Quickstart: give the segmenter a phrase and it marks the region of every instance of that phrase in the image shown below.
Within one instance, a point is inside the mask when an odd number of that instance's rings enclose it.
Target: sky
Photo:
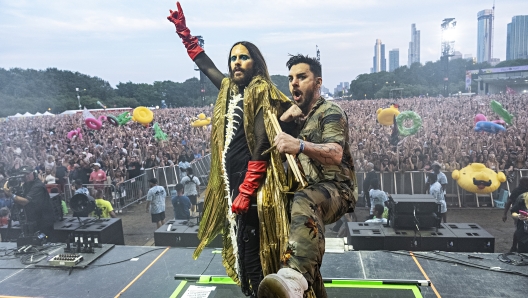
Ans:
[[[406,65],[408,45],[411,39],[411,24],[415,23],[421,34],[421,62],[436,61],[440,55],[441,32],[440,25],[443,19],[453,17],[457,21],[455,51],[476,56],[477,46],[477,11],[493,7],[493,0],[324,0],[182,0],[181,2],[191,34],[204,36],[205,50],[221,71],[227,72],[227,59],[231,45],[240,40],[251,41],[259,47],[267,62],[270,74],[287,75],[286,63],[289,54],[300,54],[316,55],[316,45],[320,48],[323,71],[323,85],[332,90],[340,82],[349,82],[360,74],[370,72],[376,39],[381,39],[386,47],[387,69],[389,49],[400,48],[400,65]],[[114,86],[120,82],[149,83],[168,80],[180,82],[197,75],[194,65],[168,19],[169,9],[176,9],[175,1],[161,0],[140,1],[130,0],[56,0],[50,1],[0,0],[0,68],[8,69],[17,67],[35,69],[58,68],[100,77]],[[528,15],[528,0],[496,0],[495,5],[495,32],[493,56],[505,61],[506,41],[506,26],[514,15]]]

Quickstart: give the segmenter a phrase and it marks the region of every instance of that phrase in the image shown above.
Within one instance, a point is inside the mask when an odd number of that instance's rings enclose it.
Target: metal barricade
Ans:
[[[116,189],[119,198],[124,198],[124,204],[121,204],[124,208],[137,201],[145,198],[148,191],[148,179],[155,177],[158,179],[158,184],[166,189],[170,196],[170,191],[181,179],[180,170],[178,166],[169,166],[156,168],[146,169],[144,174],[133,179],[128,180],[123,183],[123,191]],[[392,194],[422,194],[427,191],[425,183],[426,173],[422,171],[411,171],[407,172],[392,172],[376,173],[380,182],[381,189]],[[457,203],[457,205],[465,205],[475,199],[475,195],[465,191],[458,186],[456,181],[452,179],[452,172],[442,172],[446,175],[448,182],[446,189],[446,197]],[[199,178],[202,186],[206,186],[209,179],[211,164],[211,155],[209,154],[200,159],[196,160],[191,163],[195,176]],[[528,176],[528,169],[521,169],[513,172],[513,182],[505,182],[500,186],[510,191],[518,186],[519,177]],[[356,172],[359,193],[369,191],[362,188],[365,176],[365,172]],[[497,191],[490,195],[493,197],[497,196]],[[69,189],[69,182],[65,188]]]
[[[194,173],[200,180],[201,185],[207,185],[211,167],[211,155],[209,154],[199,159],[192,162],[191,165],[192,168]]]
[[[116,186],[116,198],[118,202],[120,208],[123,209],[145,198],[147,194],[148,190],[148,179],[153,177],[148,178],[147,172],[125,181],[121,183]]]
[[[382,190],[391,194],[422,194],[427,191],[425,183],[426,173],[422,171],[413,171],[411,172],[376,172]],[[476,194],[468,192],[459,187],[456,181],[452,177],[452,172],[443,172],[446,176],[448,182],[446,188],[446,201],[450,201],[450,205],[466,206],[471,205],[480,206],[478,196],[487,200],[487,195],[483,195],[477,196]],[[490,198],[491,206],[493,206],[493,199],[497,198],[501,188],[510,191],[518,186],[520,177],[528,176],[528,169],[522,169],[513,171],[508,180],[502,183],[500,188],[494,192],[489,194]],[[359,193],[369,191],[363,188],[363,183],[365,176],[365,172],[356,172]]]
[[[178,173],[180,168],[177,166],[168,166],[164,167],[151,168],[147,169],[145,171],[147,177],[147,181],[152,178],[158,178],[158,184],[166,189],[168,195],[170,195],[170,191],[175,188],[176,184],[178,184],[180,180]]]

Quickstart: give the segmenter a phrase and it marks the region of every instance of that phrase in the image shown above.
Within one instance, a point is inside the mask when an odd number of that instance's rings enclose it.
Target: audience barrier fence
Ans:
[[[104,193],[107,198],[112,198],[116,209],[123,209],[138,201],[145,199],[149,188],[148,179],[157,178],[159,185],[165,188],[169,196],[184,175],[184,170],[177,166],[168,166],[145,169],[141,175],[123,182],[117,185],[109,184],[104,184]],[[468,192],[459,187],[457,183],[452,177],[451,172],[444,172],[448,181],[446,189],[446,202],[451,206],[470,207],[495,206],[494,200],[499,198],[499,191],[504,190],[510,192],[518,186],[520,177],[528,176],[528,169],[521,169],[507,173],[508,180],[501,184],[500,188],[492,193],[486,194],[476,194]],[[422,194],[427,192],[425,182],[426,172],[420,171],[412,171],[408,172],[375,172],[382,190],[390,194]],[[210,154],[189,164],[193,169],[194,175],[200,179],[202,188],[207,185],[211,164]],[[364,193],[369,190],[363,188],[363,183],[366,176],[365,172],[356,172],[360,196],[360,206],[364,205]],[[73,193],[68,179],[65,188],[65,197],[68,203]],[[90,188],[94,185],[85,185]]]
[[[456,181],[452,177],[452,172],[442,172],[446,175],[448,183],[445,190],[446,194],[446,201],[450,206],[455,205],[463,207],[495,206],[494,199],[498,199],[500,190],[505,190],[510,192],[518,186],[520,177],[528,176],[528,169],[522,169],[520,170],[515,170],[506,174],[508,178],[507,182],[501,183],[501,187],[492,193],[486,194],[477,194],[466,191],[459,187]],[[375,172],[380,184],[381,190],[391,194],[421,194],[426,193],[426,186],[425,184],[426,172],[420,171],[412,171],[408,172]],[[360,194],[364,194],[369,189],[364,189],[363,184],[366,174],[365,172],[356,172],[359,186],[358,190]],[[361,195],[360,200],[364,199],[364,195]]]
[[[185,174],[185,171],[178,166],[165,166],[167,167],[146,168],[143,173],[137,177],[125,181],[116,188],[116,195],[113,197],[118,199],[119,208],[123,209],[138,201],[145,199],[149,189],[149,185],[148,181],[152,178],[157,178],[159,185],[165,188],[168,195],[170,196],[172,190],[175,190],[175,186],[179,183]],[[207,185],[211,162],[211,155],[207,155],[190,163],[190,165],[193,170],[194,175],[200,179],[201,186],[205,186]]]

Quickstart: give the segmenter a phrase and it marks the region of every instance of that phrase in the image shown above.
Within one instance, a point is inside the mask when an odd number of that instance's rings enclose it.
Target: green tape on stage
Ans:
[[[415,297],[419,298],[423,297],[417,285],[401,285],[383,284],[383,281],[372,281],[350,280],[336,280],[329,283],[324,284],[326,288],[367,288],[372,289],[395,290],[411,290]]]
[[[420,298],[422,297],[421,293],[418,286],[414,285],[402,285],[386,284],[381,280],[332,280],[331,282],[325,283],[325,287],[330,288],[362,288],[386,290],[408,290],[412,291],[415,297]],[[199,284],[207,284],[230,285],[237,285],[229,277],[225,276],[214,276],[202,275],[196,283]]]
[[[178,295],[180,293],[187,283],[188,282],[184,280],[182,281],[181,281],[177,288],[175,290],[170,297],[171,298],[176,298]]]
[[[331,282],[327,283],[325,283],[325,287],[329,285],[333,287],[339,287],[342,285],[346,285],[344,286],[350,285],[354,285],[373,286],[384,285],[383,281],[375,280],[370,281],[360,280],[332,280]]]
[[[199,280],[195,283],[200,284],[231,284],[235,285],[236,283],[232,281],[232,279],[226,276],[214,276],[202,275],[204,276],[200,276]]]

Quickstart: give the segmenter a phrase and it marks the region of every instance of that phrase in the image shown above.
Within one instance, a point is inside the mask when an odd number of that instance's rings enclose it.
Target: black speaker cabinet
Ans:
[[[124,237],[123,233],[122,222],[120,218],[106,218],[102,219],[97,219],[89,223],[83,225],[76,229],[75,234],[85,234],[92,235],[93,237],[97,236],[100,244],[107,244],[124,245]]]
[[[21,226],[20,226],[18,222],[13,222],[11,228],[9,229],[7,225],[0,227],[0,237],[2,242],[15,242],[22,232]]]
[[[419,231],[398,229],[396,230],[390,227],[384,227],[383,232],[385,235],[385,242],[384,249],[393,251],[398,250],[425,251],[432,251],[436,250],[443,251],[454,251],[457,244],[457,237],[445,226],[442,225],[438,228],[420,229]]]
[[[456,250],[454,251],[461,252],[479,252],[492,253],[494,252],[495,238],[477,224],[471,223],[448,223],[444,225],[457,237]]]
[[[68,238],[74,231],[76,235],[83,234],[96,236],[101,244],[109,244],[124,245],[124,237],[121,218],[108,218],[100,219],[89,217],[81,217],[79,223],[79,219],[75,217],[65,217],[64,220],[54,223],[54,230],[56,241],[64,243],[68,241]]]
[[[443,223],[438,229],[434,228],[420,231],[419,250],[422,251],[435,251],[435,250],[452,252],[456,251],[457,239],[456,235],[449,230]]]
[[[381,224],[371,223],[351,222],[347,222],[347,241],[348,245],[352,245],[354,250],[365,250],[369,251],[378,250],[384,250],[384,242],[385,236],[383,233]]]
[[[401,250],[418,250],[421,245],[418,233],[413,230],[406,230],[400,229],[396,230],[391,227],[382,227],[382,231],[385,236],[384,249],[392,251]]]
[[[431,228],[440,226],[440,209],[441,207],[432,196],[427,194],[413,195],[402,194],[400,195],[392,195],[392,201],[389,201],[389,223],[391,227],[399,229],[415,229],[417,225],[419,229]]]
[[[70,234],[71,234],[84,223],[90,222],[93,218],[85,217],[78,218],[76,217],[64,217],[63,220],[55,222],[54,227],[55,240],[57,242],[66,243]],[[80,218],[80,223],[79,221]]]
[[[187,221],[179,220],[170,220],[154,232],[155,245],[158,246],[185,247],[197,247],[200,242],[197,235],[198,233],[198,225],[190,226],[187,225]],[[223,247],[222,238],[220,234],[207,246],[210,247],[219,248]]]

